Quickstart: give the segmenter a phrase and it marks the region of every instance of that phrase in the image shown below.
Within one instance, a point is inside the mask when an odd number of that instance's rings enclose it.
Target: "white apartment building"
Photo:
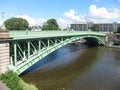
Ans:
[[[115,22],[111,23],[101,23],[87,22],[88,23],[84,22],[75,22],[71,24],[70,25],[70,30],[81,31],[85,31],[89,29],[87,28],[89,28],[93,25],[95,24],[98,25],[99,29],[99,31],[104,32],[109,32],[116,31],[118,27],[119,25],[120,27],[120,23]]]

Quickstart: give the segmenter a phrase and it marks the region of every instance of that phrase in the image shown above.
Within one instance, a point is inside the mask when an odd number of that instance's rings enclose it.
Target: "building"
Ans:
[[[41,31],[41,29],[42,27],[37,25],[35,26],[31,26],[32,31]]]
[[[86,31],[87,27],[87,24],[82,22],[75,22],[71,24],[70,25],[70,30],[81,31]]]
[[[70,25],[70,30],[81,31],[85,31],[89,29],[87,28],[89,28],[95,24],[98,25],[99,29],[99,31],[104,32],[109,32],[116,31],[118,27],[119,25],[120,27],[120,23],[115,22],[111,23],[101,23],[87,22],[88,23],[82,22],[75,22],[71,24]]]

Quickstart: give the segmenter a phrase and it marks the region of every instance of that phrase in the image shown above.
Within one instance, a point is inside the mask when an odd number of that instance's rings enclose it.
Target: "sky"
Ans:
[[[52,18],[56,19],[60,27],[63,28],[70,26],[68,25],[74,22],[87,22],[91,21],[96,22],[120,22],[120,0],[0,0],[0,25],[2,25],[3,21],[4,21],[12,17],[21,17],[27,20],[31,26],[34,25],[38,25],[42,26],[48,19],[52,19]],[[3,15],[3,11],[4,13],[4,18]]]

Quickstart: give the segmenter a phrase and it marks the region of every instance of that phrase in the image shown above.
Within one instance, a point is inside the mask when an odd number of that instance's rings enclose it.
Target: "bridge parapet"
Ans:
[[[105,34],[96,32],[88,31],[10,31],[9,33],[12,38],[13,36],[13,40],[29,39],[42,38],[58,37],[63,37],[72,36],[76,36],[89,35],[104,36],[104,35]]]

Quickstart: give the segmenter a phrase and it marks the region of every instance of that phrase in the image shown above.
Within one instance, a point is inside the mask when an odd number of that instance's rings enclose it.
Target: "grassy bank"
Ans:
[[[17,75],[18,74],[13,72],[13,71],[9,71],[5,73],[1,75],[0,74],[0,79],[1,79],[3,83],[5,83],[7,87],[11,90],[38,90],[35,85],[26,83]]]

